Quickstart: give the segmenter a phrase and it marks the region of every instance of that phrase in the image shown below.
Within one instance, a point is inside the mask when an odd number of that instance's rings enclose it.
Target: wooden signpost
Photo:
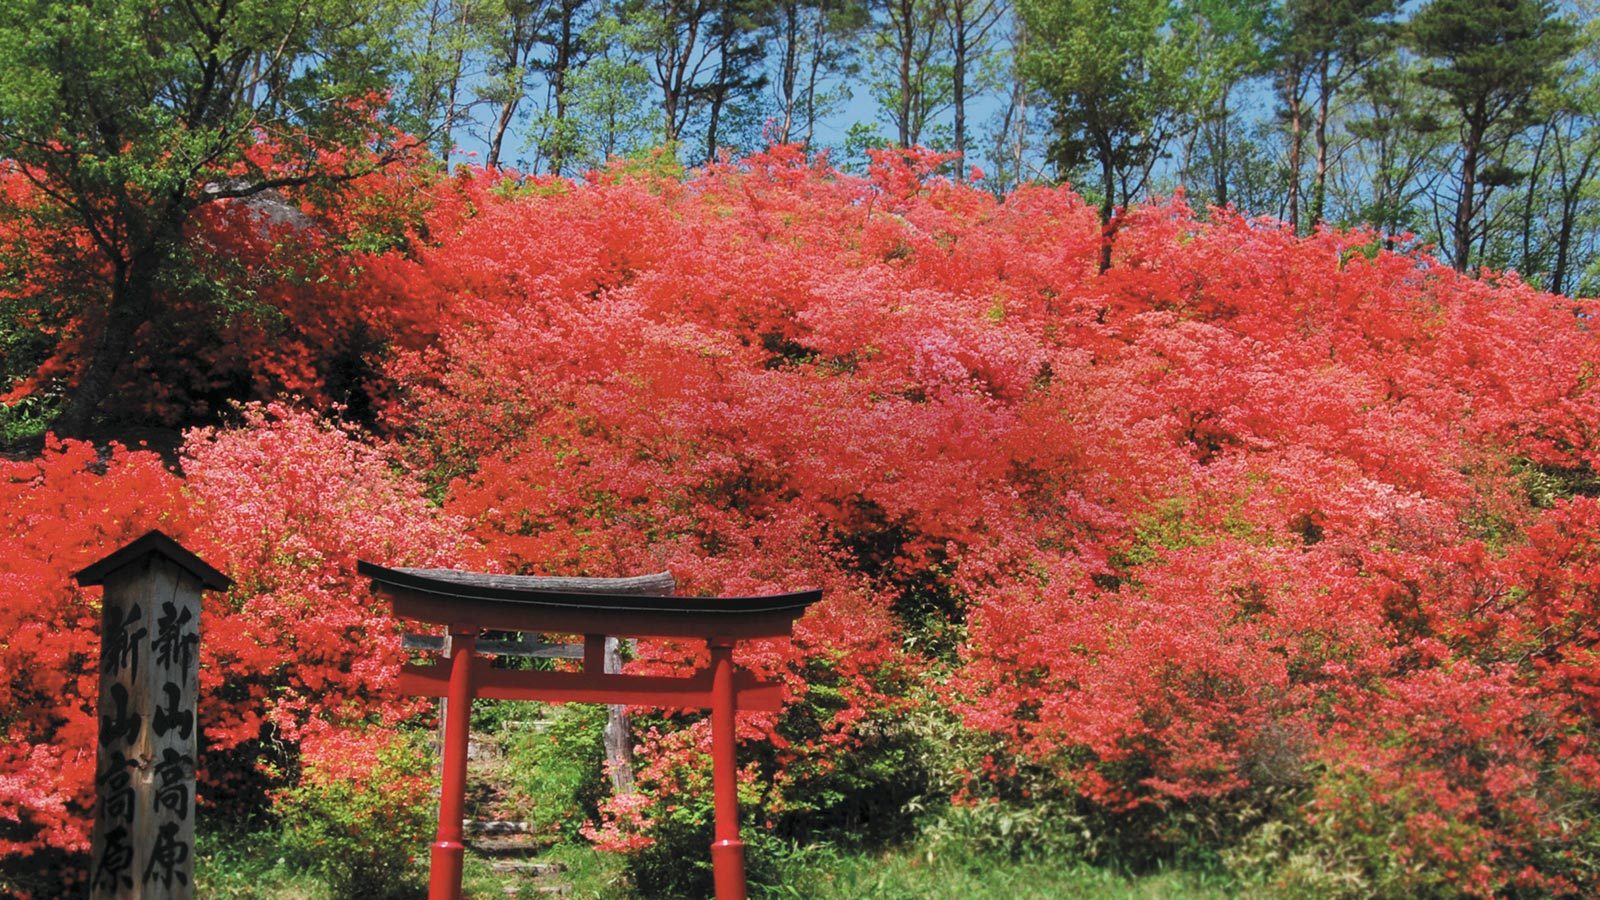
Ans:
[[[226,590],[231,581],[160,531],[152,531],[75,575],[81,586],[103,585],[95,818],[92,836],[91,895],[94,900],[193,898],[193,863],[201,590]]]

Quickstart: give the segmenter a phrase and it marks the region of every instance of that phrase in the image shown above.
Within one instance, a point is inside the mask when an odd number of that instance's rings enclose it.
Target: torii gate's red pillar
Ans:
[[[712,673],[712,744],[715,811],[715,839],[711,847],[716,897],[720,900],[745,900],[744,846],[738,835],[739,818],[737,794],[736,726],[736,705],[732,657],[733,641],[713,641],[709,644]]]
[[[465,847],[463,830],[465,787],[472,699],[474,692],[472,674],[476,634],[474,629],[451,626],[449,640],[450,676],[446,700],[446,715],[438,831],[431,850],[429,894],[430,900],[460,898]]]

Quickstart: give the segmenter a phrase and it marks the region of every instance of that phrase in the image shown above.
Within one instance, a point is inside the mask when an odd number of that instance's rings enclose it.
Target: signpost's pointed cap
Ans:
[[[81,586],[101,585],[110,573],[152,554],[165,558],[191,574],[205,589],[226,590],[232,585],[231,580],[174,540],[157,529],[151,531],[78,572],[74,576]]]

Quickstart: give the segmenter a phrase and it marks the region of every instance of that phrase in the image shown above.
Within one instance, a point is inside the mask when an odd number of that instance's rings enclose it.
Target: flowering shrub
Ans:
[[[391,726],[417,706],[395,701],[393,686],[402,658],[399,624],[355,572],[358,557],[420,566],[485,565],[459,522],[439,512],[421,496],[418,486],[397,475],[382,452],[362,442],[357,435],[282,404],[246,409],[241,428],[190,431],[183,453],[184,489],[197,521],[195,550],[235,579],[235,588],[207,608],[201,681],[207,741],[220,750],[260,735],[265,727],[278,739],[297,743],[308,722],[380,722]]]
[[[1593,481],[1600,429],[1591,305],[1538,293],[1510,275],[1471,281],[1419,256],[1384,251],[1374,233],[1325,231],[1309,238],[1220,210],[1200,219],[1179,200],[1133,211],[1118,233],[1112,269],[1098,276],[1095,214],[1067,189],[1023,188],[1002,199],[936,178],[917,154],[880,154],[868,179],[850,179],[783,147],[679,181],[631,171],[496,193],[487,179],[457,181],[465,207],[432,206],[434,245],[394,264],[448,321],[436,346],[395,360],[399,391],[387,414],[416,463],[492,552],[520,569],[609,575],[667,566],[690,591],[742,592],[821,584],[831,598],[801,622],[793,648],[751,647],[749,663],[782,674],[797,701],[785,717],[750,716],[741,726],[747,790],[776,826],[788,810],[828,805],[827,773],[870,751],[873,727],[932,675],[968,727],[996,735],[1029,771],[1054,771],[1059,791],[1088,803],[1109,827],[1170,831],[1209,808],[1267,808],[1291,791],[1317,816],[1357,764],[1379,782],[1419,778],[1383,838],[1400,864],[1487,893],[1527,884],[1563,891],[1594,874],[1547,851],[1572,798],[1592,796],[1590,673],[1589,501],[1559,499]],[[641,747],[650,802],[616,802],[600,840],[636,848],[691,809],[683,800],[702,791],[703,721],[669,716]],[[1484,693],[1485,715],[1524,738],[1462,751],[1459,760],[1497,760],[1492,773],[1467,774],[1415,735],[1448,684]],[[652,672],[690,663],[692,649],[644,645],[633,668]],[[1559,741],[1540,738],[1547,716],[1564,717]],[[1003,783],[1015,767],[973,774]]]
[[[77,588],[70,575],[153,527],[181,536],[189,526],[177,502],[181,483],[153,453],[112,446],[103,455],[87,443],[51,441],[37,458],[22,462],[0,461],[0,533],[5,534],[5,552],[0,554],[0,594],[12,600],[0,604],[0,722],[5,738],[0,744],[0,859],[25,858],[45,848],[77,852],[87,848],[97,727],[93,712],[99,688],[98,659],[99,606],[94,591]]]
[[[284,820],[284,850],[299,863],[320,873],[336,897],[379,899],[417,896],[425,869],[419,862],[431,831],[438,788],[428,752],[418,741],[399,738],[391,732],[319,731],[302,742],[303,779],[280,795],[278,809]]]
[[[435,509],[389,467],[382,453],[312,415],[277,405],[247,410],[241,428],[192,431],[182,453],[182,480],[153,453],[112,446],[105,454],[82,442],[51,442],[35,461],[0,463],[0,523],[10,537],[0,560],[0,586],[26,602],[3,605],[6,640],[0,643],[0,720],[8,736],[0,756],[0,854],[31,876],[46,866],[25,859],[42,850],[77,852],[87,849],[94,761],[98,591],[77,588],[70,574],[155,526],[165,530],[233,577],[232,591],[204,594],[201,653],[202,804],[253,768],[260,750],[236,759],[223,752],[261,738],[292,752],[308,734],[333,725],[392,725],[417,708],[392,694],[400,657],[398,625],[354,573],[357,556],[428,565],[485,564],[455,522]],[[47,863],[52,878],[71,878],[77,864],[66,858]]]
[[[1096,213],[1066,188],[1023,187],[1003,198],[932,176],[938,160],[921,152],[878,154],[866,179],[846,176],[788,146],[682,177],[642,167],[520,183],[478,172],[430,181],[383,240],[295,262],[360,261],[305,298],[311,310],[332,296],[357,311],[386,444],[277,406],[250,411],[239,429],[191,434],[181,482],[136,452],[93,463],[86,449],[54,445],[7,486],[26,508],[76,510],[85,485],[144,479],[161,505],[85,505],[61,542],[90,558],[114,544],[115,515],[170,516],[239,586],[208,608],[207,721],[221,747],[271,733],[295,741],[370,716],[389,723],[409,708],[374,704],[394,669],[393,627],[348,578],[355,556],[590,576],[671,569],[686,592],[742,594],[815,586],[828,592],[787,641],[740,646],[739,662],[788,686],[786,711],[740,717],[741,786],[754,826],[782,837],[903,831],[908,797],[931,789],[904,723],[916,704],[937,704],[988,750],[955,780],[966,821],[1030,821],[1027,805],[1071,810],[1085,847],[1223,845],[1284,867],[1321,859],[1328,892],[1399,894],[1431,891],[1584,893],[1597,889],[1589,816],[1600,782],[1596,735],[1600,424],[1594,303],[1541,294],[1508,273],[1469,279],[1360,230],[1297,237],[1276,223],[1189,209],[1180,198],[1128,212],[1103,275]],[[641,715],[639,797],[611,800],[589,833],[640,858],[672,840],[702,840],[707,726],[699,712]],[[32,541],[7,559],[46,623],[81,621],[56,545]],[[12,809],[27,810],[17,849],[82,839],[48,822],[82,783],[64,775],[64,794],[10,786]],[[42,714],[14,713],[11,773],[33,752],[59,758],[72,736]],[[644,641],[629,670],[663,674],[705,662],[703,647]],[[325,378],[321,349],[305,367],[284,364],[259,388]],[[72,671],[62,650],[44,668]]]

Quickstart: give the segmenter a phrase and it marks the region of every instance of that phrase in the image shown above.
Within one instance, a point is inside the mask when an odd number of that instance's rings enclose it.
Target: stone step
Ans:
[[[566,866],[560,863],[530,860],[495,860],[490,863],[492,871],[508,874],[514,873],[524,875],[531,878],[547,877],[559,874],[566,870]]]
[[[570,884],[560,883],[562,884],[545,884],[519,887],[514,885],[509,885],[504,888],[504,894],[508,897],[516,897],[521,895],[525,889],[530,888],[536,893],[544,895],[564,896],[573,892]]]
[[[531,857],[545,852],[554,842],[548,836],[529,834],[509,834],[493,836],[469,837],[466,843],[475,854],[485,857]]]
[[[542,733],[548,730],[554,720],[547,718],[542,719],[520,720],[508,720],[501,723],[506,730],[531,731],[537,733]]]
[[[491,820],[478,820],[468,819],[463,821],[463,829],[469,834],[484,835],[528,834],[534,832],[531,824],[525,821]]]

